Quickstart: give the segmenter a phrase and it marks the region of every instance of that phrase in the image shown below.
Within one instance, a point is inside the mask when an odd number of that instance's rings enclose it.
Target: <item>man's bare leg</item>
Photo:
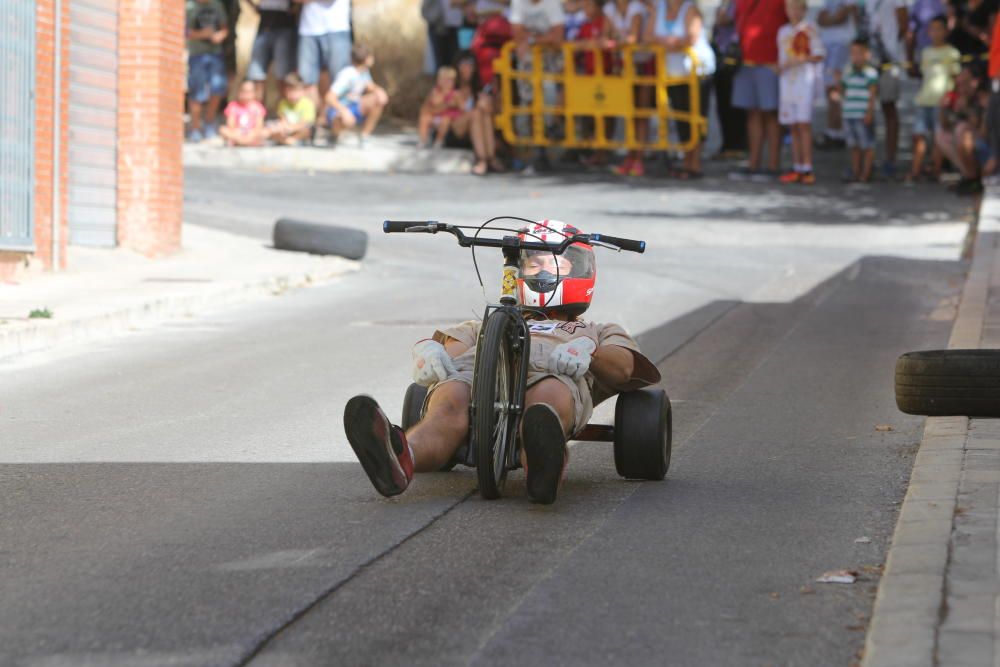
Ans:
[[[437,471],[449,461],[457,450],[468,439],[469,423],[469,405],[471,401],[471,387],[463,381],[448,381],[436,387],[431,396],[424,418],[407,432],[406,437],[413,451],[415,472],[430,472]]]

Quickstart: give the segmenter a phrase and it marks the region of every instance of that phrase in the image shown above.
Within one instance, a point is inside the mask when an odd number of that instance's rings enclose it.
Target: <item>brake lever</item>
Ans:
[[[620,253],[622,251],[621,247],[600,241],[591,240],[589,245],[602,247],[613,250]]]
[[[410,233],[412,232],[417,233],[421,232],[435,234],[446,229],[447,224],[435,222],[427,225],[419,225],[405,228],[405,232]]]

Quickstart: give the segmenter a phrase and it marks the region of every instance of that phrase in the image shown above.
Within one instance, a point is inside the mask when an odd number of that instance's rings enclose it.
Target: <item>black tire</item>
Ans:
[[[897,361],[895,369],[895,393],[897,406],[903,413],[926,416],[960,416],[993,418],[1000,417],[1000,349],[972,349],[968,350],[937,350],[913,352],[902,355]]]
[[[670,402],[664,390],[653,388],[646,388],[637,391],[625,392],[619,395],[615,408],[614,452],[616,469],[621,476],[628,479],[663,480],[669,468],[672,448],[672,418]]]
[[[422,409],[427,393],[427,388],[415,383],[411,383],[407,389],[404,398],[401,421],[400,424],[404,431],[408,430],[419,422],[422,417]]]
[[[361,260],[366,252],[368,235],[363,231],[355,229],[307,222],[289,219],[278,219],[273,227],[273,246],[278,249],[302,252],[320,255],[335,255],[354,260]]]
[[[516,389],[515,360],[511,345],[511,337],[515,322],[513,318],[502,310],[497,310],[488,318],[476,354],[476,363],[472,396],[472,421],[470,425],[471,445],[476,453],[476,464],[480,495],[485,499],[499,498],[513,454],[516,437],[516,415],[509,411]]]
[[[408,387],[404,397],[401,420],[400,424],[404,431],[408,430],[422,419],[422,409],[429,389],[413,382]],[[457,460],[451,460],[439,469],[440,471],[447,472],[453,469],[457,464]]]

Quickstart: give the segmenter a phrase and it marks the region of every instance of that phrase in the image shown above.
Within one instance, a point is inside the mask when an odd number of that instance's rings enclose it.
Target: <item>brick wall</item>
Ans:
[[[118,243],[149,256],[160,256],[180,248],[183,187],[182,149],[183,139],[183,68],[184,3],[179,0],[119,0],[119,50],[118,231]]]
[[[68,2],[64,0],[61,14],[62,46],[60,105],[61,113],[57,123],[55,108],[55,21],[54,0],[36,0],[36,13],[35,172],[35,235],[36,255],[47,269],[52,267],[54,131],[60,132],[59,209],[59,267],[64,268],[66,264],[68,170],[67,160],[68,130],[67,117],[69,86],[69,13]]]

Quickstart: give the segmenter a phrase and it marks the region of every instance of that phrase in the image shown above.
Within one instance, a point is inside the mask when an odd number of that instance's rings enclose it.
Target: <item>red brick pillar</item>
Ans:
[[[55,178],[58,178],[59,268],[65,268],[68,225],[67,205],[68,201],[68,160],[69,30],[69,0],[63,0],[61,10],[61,78],[59,96],[59,118],[56,113],[55,68],[56,53],[55,0],[36,0],[35,138],[35,167],[34,228],[36,255],[46,268],[52,268],[52,251]],[[56,132],[60,133],[59,156],[54,155]],[[55,175],[55,163],[60,167]]]
[[[183,171],[182,166],[183,124],[183,51],[185,3],[179,0],[119,0],[118,151],[118,243],[148,256],[164,255],[179,249],[181,241]]]

